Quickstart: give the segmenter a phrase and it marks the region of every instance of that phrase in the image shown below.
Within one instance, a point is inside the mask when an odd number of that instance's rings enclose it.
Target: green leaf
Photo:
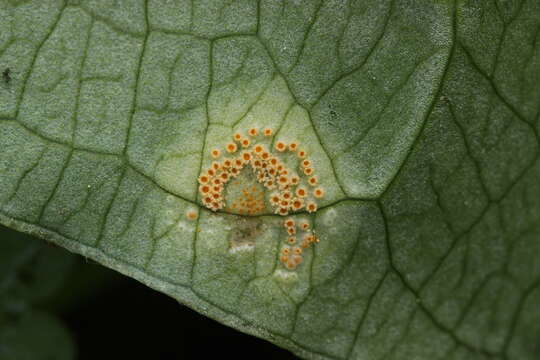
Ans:
[[[0,223],[42,237],[135,278],[210,317],[273,342],[305,358],[404,359],[536,359],[540,351],[540,163],[538,159],[540,123],[540,3],[536,0],[460,0],[194,1],[0,1],[0,65],[4,73],[0,94]],[[248,169],[225,192],[226,207],[215,213],[203,206],[196,179],[211,163],[211,149],[224,149],[236,131],[244,133],[250,128],[272,128],[273,136],[252,139],[273,148],[277,141],[297,141],[310,157],[325,195],[314,213],[299,212],[292,217],[309,219],[320,242],[304,250],[302,263],[291,272],[280,263],[280,250],[287,236],[281,218],[267,202],[264,210],[242,215],[231,204],[250,183],[258,186]],[[297,165],[293,155],[271,151],[293,170]],[[249,201],[260,204],[257,191]]]

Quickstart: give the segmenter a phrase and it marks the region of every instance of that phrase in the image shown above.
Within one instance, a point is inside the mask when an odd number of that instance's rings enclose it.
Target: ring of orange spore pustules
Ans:
[[[232,141],[226,144],[224,153],[218,149],[210,149],[210,155],[214,160],[209,167],[202,172],[199,177],[199,191],[203,205],[213,211],[217,211],[226,207],[226,201],[223,193],[229,181],[233,181],[245,166],[250,166],[258,182],[263,185],[264,189],[270,191],[269,202],[275,213],[279,215],[285,216],[292,212],[303,210],[312,213],[317,211],[317,200],[323,198],[325,194],[324,189],[320,187],[313,161],[309,159],[306,151],[301,149],[298,140],[287,143],[281,140],[275,141],[274,148],[278,153],[273,153],[263,145],[254,141],[257,136],[269,137],[273,135],[273,129],[265,128],[261,131],[255,127],[247,130],[248,138],[240,132],[233,133]],[[302,263],[302,251],[320,240],[309,230],[309,222],[303,220],[298,225],[298,229],[302,234],[297,234],[297,226],[291,218],[285,220],[285,227],[287,231],[286,243],[280,252],[280,260],[287,269],[292,270]],[[243,215],[258,215],[264,210],[264,195],[252,188],[253,194],[244,188],[243,199],[233,202],[229,208]],[[292,152],[299,161],[298,173],[288,168],[280,157]],[[297,237],[301,243],[297,245]],[[225,158],[219,161],[223,154]]]
[[[199,190],[203,204],[213,212],[224,208],[226,204],[223,192],[228,182],[238,176],[243,168],[248,165],[252,168],[258,182],[262,184],[266,190],[271,190],[270,203],[275,213],[284,216],[290,213],[304,209],[311,213],[317,211],[317,204],[316,199],[324,198],[324,191],[320,186],[311,191],[307,188],[318,186],[318,180],[311,160],[307,159],[307,152],[299,148],[299,144],[296,140],[288,144],[280,140],[275,143],[274,148],[279,152],[275,156],[262,144],[253,142],[247,137],[243,136],[239,131],[232,135],[233,140],[224,146],[226,153],[232,155],[232,159],[228,157],[221,162],[215,161],[199,177]],[[281,161],[280,157],[287,152],[294,153],[300,161],[299,167],[300,171],[298,176]],[[256,205],[243,204],[246,208],[238,212],[252,215],[263,212],[259,201]],[[222,153],[219,149],[212,149],[210,153],[211,157],[217,160],[221,157]],[[247,131],[250,137],[254,138],[258,136],[260,132],[257,128],[251,128]],[[272,129],[266,128],[261,133],[267,137],[272,135]],[[304,175],[309,176],[306,181],[307,187],[303,184],[301,179]],[[240,148],[245,149],[239,153]]]

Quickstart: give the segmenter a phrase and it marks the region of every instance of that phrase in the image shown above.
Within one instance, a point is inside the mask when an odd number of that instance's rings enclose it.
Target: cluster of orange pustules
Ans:
[[[227,210],[236,212],[241,215],[255,215],[259,214],[263,212],[265,207],[264,197],[264,193],[255,186],[248,186],[243,188],[241,196],[233,201],[227,209]],[[234,181],[238,182],[238,180],[234,180]]]
[[[248,130],[249,137],[245,137],[240,133],[235,133],[231,142],[226,145],[226,153],[232,156],[222,156],[222,152],[218,149],[211,149],[210,154],[214,160],[211,164],[199,177],[199,191],[204,205],[212,211],[223,209],[226,205],[223,193],[228,182],[238,176],[243,168],[248,165],[252,168],[258,182],[271,191],[269,201],[275,213],[283,216],[287,215],[292,211],[299,211],[303,209],[311,213],[317,210],[316,199],[324,198],[324,190],[318,186],[318,181],[312,161],[308,159],[306,151],[299,148],[299,142],[292,142],[288,144],[282,141],[277,141],[274,147],[280,154],[274,155],[262,144],[252,143],[252,139],[259,135],[258,129],[252,128]],[[299,163],[299,172],[297,173],[286,167],[280,158],[288,152],[294,154]],[[254,201],[252,207],[242,204],[244,213],[255,214],[263,211],[260,201]],[[267,128],[262,132],[264,136],[272,136],[272,130]]]
[[[310,229],[310,225],[308,220],[301,220],[297,226],[294,219],[288,218],[283,223],[288,235],[286,241],[286,245],[282,246],[280,254],[280,261],[288,270],[294,270],[303,260],[302,256],[303,250],[310,247],[312,243],[317,243],[320,241],[317,237]]]

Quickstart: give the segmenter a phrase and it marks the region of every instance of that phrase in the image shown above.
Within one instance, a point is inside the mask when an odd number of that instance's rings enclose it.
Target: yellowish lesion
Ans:
[[[273,150],[261,143],[256,142],[260,132],[266,137],[273,135],[271,129],[266,128],[261,131],[253,127],[247,130],[248,137],[238,132],[232,135],[232,141],[226,144],[224,153],[221,149],[215,148],[210,150],[210,155],[214,160],[207,169],[203,170],[199,177],[199,191],[203,205],[213,211],[224,210],[242,215],[255,215],[260,214],[269,209],[279,215],[285,216],[292,212],[296,212],[304,210],[311,213],[317,210],[317,199],[324,198],[324,190],[318,184],[315,166],[312,161],[308,159],[306,151],[298,148],[300,144],[296,141],[288,143],[278,140],[275,144]],[[240,190],[225,192],[232,182]],[[295,167],[290,166],[292,157],[297,162]],[[251,169],[251,174],[246,174],[245,169]]]
[[[252,250],[255,244],[255,240],[263,233],[263,224],[260,219],[252,217],[247,218],[245,217],[235,219],[234,227],[229,236],[229,251],[234,253],[239,251]]]
[[[225,190],[225,196],[228,205],[225,208],[226,211],[243,215],[259,215],[264,213],[266,209],[264,187],[257,182],[250,172],[246,168],[240,172],[239,177],[229,182]]]
[[[210,149],[210,156],[213,160],[208,168],[203,169],[198,179],[200,197],[203,205],[214,212],[224,210],[229,213],[241,215],[259,215],[271,212],[283,216],[304,211],[314,213],[318,208],[317,201],[325,197],[324,189],[319,185],[316,165],[299,141],[285,141],[277,139],[271,149],[259,139],[272,137],[273,133],[271,128],[260,129],[252,126],[244,132],[235,132],[223,149],[216,148]],[[280,262],[287,270],[293,270],[302,263],[303,251],[319,240],[311,230],[309,221],[304,219],[297,224],[289,217],[285,222],[286,236],[279,255]]]

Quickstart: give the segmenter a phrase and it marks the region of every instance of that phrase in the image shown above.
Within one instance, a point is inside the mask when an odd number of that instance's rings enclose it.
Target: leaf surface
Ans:
[[[534,359],[539,355],[540,319],[540,164],[538,159],[540,123],[540,4],[537,0],[507,1],[342,0],[314,1],[68,1],[1,1],[0,48],[0,68],[5,69],[0,95],[0,223],[45,238],[135,278],[210,317],[273,342],[307,358],[351,359]],[[215,213],[204,207],[196,179],[212,164],[211,149],[224,149],[235,132],[272,128],[273,136],[255,138],[271,150],[279,142],[298,142],[309,155],[325,193],[314,213],[299,212],[292,217],[309,220],[320,242],[304,250],[302,263],[291,272],[279,260],[286,235],[283,220],[270,206],[250,217],[227,207]]]

